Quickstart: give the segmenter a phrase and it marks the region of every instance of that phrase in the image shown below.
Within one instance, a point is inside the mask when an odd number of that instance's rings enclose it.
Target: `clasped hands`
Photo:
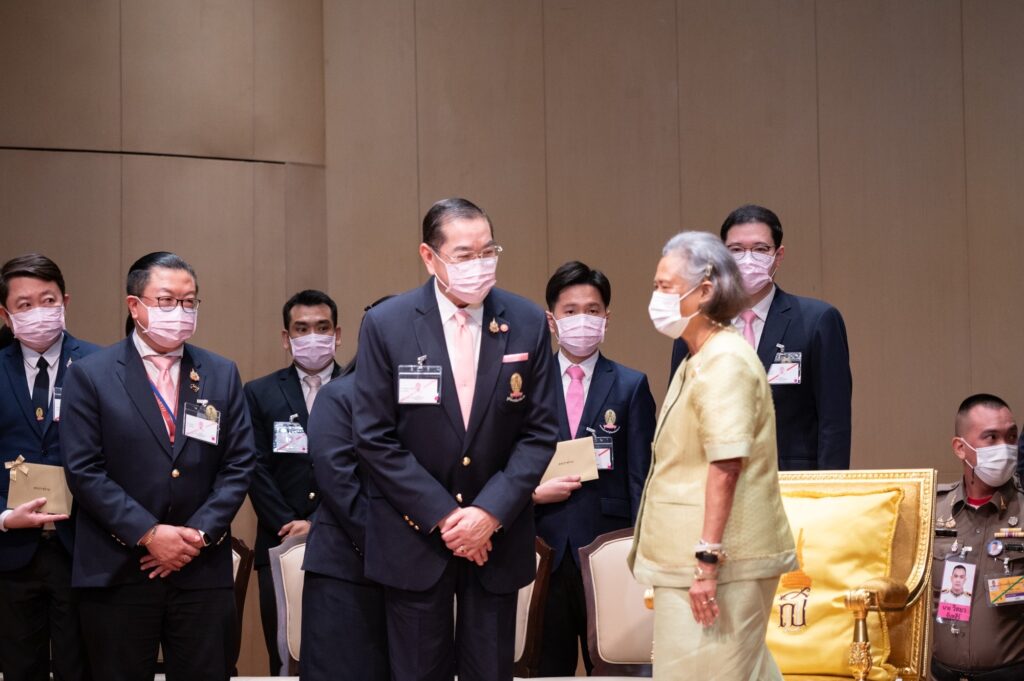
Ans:
[[[152,531],[152,538],[148,532],[143,541],[149,540],[145,545],[148,553],[140,559],[140,569],[144,571],[150,570],[149,579],[162,578],[181,569],[200,553],[204,543],[200,532],[192,528],[162,524],[158,524]]]
[[[443,519],[438,525],[447,548],[453,552],[455,556],[467,559],[481,567],[487,562],[492,546],[490,538],[500,525],[499,521],[492,515],[478,506],[459,507]]]

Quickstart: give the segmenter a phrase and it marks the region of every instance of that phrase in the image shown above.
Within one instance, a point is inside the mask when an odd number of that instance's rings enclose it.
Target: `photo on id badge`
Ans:
[[[974,587],[977,566],[970,563],[948,560],[944,564],[941,591],[936,615],[939,620],[948,620],[962,622],[966,622],[970,620],[972,598]]]

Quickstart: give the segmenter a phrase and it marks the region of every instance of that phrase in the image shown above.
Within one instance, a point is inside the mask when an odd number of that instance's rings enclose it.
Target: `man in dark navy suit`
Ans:
[[[504,680],[512,678],[517,590],[535,578],[535,530],[531,495],[550,461],[557,438],[556,392],[549,333],[542,310],[526,300],[494,287],[500,246],[495,243],[490,220],[482,210],[463,198],[436,202],[424,217],[420,255],[431,277],[423,287],[400,295],[367,312],[360,334],[354,417],[358,453],[370,473],[366,537],[366,576],[386,586],[388,641],[393,679],[401,681],[416,679]],[[453,599],[457,599],[457,625],[453,618]]]
[[[237,368],[231,361],[185,342],[195,331],[199,302],[195,274],[189,265],[173,253],[159,252],[142,257],[131,267],[127,278],[128,338],[71,365],[65,385],[62,436],[69,485],[78,504],[72,583],[80,595],[80,614],[95,679],[152,680],[160,645],[163,650],[168,681],[223,680],[229,678],[236,650],[237,620],[234,606],[230,524],[248,489],[255,458],[250,421]]]
[[[578,550],[600,534],[632,526],[635,520],[651,460],[651,447],[656,421],[656,406],[645,375],[608,359],[597,349],[604,340],[612,289],[606,275],[574,260],[559,267],[547,283],[548,324],[560,347],[552,369],[556,374],[560,441],[593,436],[598,457],[598,480],[581,483],[579,476],[561,476],[538,486],[533,494],[538,534],[554,549],[553,568],[546,605],[539,671],[540,676],[573,676],[577,667],[577,644],[581,650],[588,675],[593,668],[587,647],[587,620]]]
[[[306,432],[310,410],[319,393],[341,371],[334,359],[341,340],[341,332],[337,322],[337,305],[327,294],[316,290],[304,290],[291,297],[283,307],[282,345],[292,358],[292,364],[246,384],[244,390],[250,412],[257,455],[250,496],[258,520],[255,557],[258,580],[261,617],[272,676],[282,670],[277,645],[276,600],[272,576],[269,568],[268,549],[279,544],[283,538],[309,533],[312,515],[321,502]]]
[[[73,525],[67,516],[38,512],[47,499],[35,499],[8,510],[9,477],[5,470],[0,478],[0,667],[7,681],[47,681],[50,677],[52,647],[54,678],[59,681],[89,679],[76,605],[71,589],[71,555],[74,540]],[[65,310],[69,301],[62,272],[54,262],[41,254],[27,254],[6,262],[0,272],[0,312],[10,344],[0,350],[0,454],[6,462],[21,455],[27,463],[64,466],[59,437],[60,399],[53,396],[62,387],[67,366],[100,348],[77,339],[65,331]]]
[[[305,548],[300,677],[303,681],[388,681],[390,677],[383,587],[365,578],[363,562],[367,506],[365,467],[358,462],[352,425],[352,404],[355,387],[355,364],[353,360],[343,375],[322,390],[309,427],[310,448],[317,480],[323,495],[323,503],[315,515]]]
[[[780,470],[848,469],[850,465],[852,380],[847,335],[843,318],[836,308],[821,300],[789,294],[775,285],[773,279],[784,257],[783,232],[779,218],[768,208],[746,204],[732,212],[721,226],[721,238],[737,260],[747,292],[751,295],[751,307],[733,321],[735,327],[755,348],[767,372],[775,406]],[[678,339],[673,346],[672,374],[688,351],[684,342]]]

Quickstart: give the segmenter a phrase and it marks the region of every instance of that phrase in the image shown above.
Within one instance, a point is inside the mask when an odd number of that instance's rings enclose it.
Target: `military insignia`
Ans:
[[[1017,516],[1010,516],[1008,519],[1008,525],[1011,527],[1016,527],[1018,524],[1019,520]]]
[[[604,413],[604,423],[601,427],[602,430],[610,434],[617,432],[620,428],[616,423],[617,418],[616,413],[610,409]]]
[[[211,405],[207,405],[205,409],[205,413],[208,420],[218,420],[219,414],[216,408]]]
[[[951,529],[956,527],[956,523],[955,519],[951,518],[947,520],[945,524],[947,528]]]
[[[1002,553],[1004,549],[1004,543],[997,539],[994,539],[987,544],[987,554],[992,557],[996,557]]]
[[[199,382],[200,380],[200,376],[194,368],[190,371],[189,379],[194,382]]]
[[[489,333],[496,334],[499,330],[499,326],[496,320],[493,317],[488,327]]]
[[[512,374],[510,378],[510,385],[511,391],[509,395],[506,399],[507,401],[516,403],[521,402],[525,397],[525,395],[522,391],[523,383],[521,375],[517,372]]]
[[[958,540],[954,540],[954,541],[950,548],[951,553],[955,553],[959,551],[960,547],[959,542]]]
[[[45,411],[40,407],[35,408],[35,417],[37,421],[43,421],[45,417]]]

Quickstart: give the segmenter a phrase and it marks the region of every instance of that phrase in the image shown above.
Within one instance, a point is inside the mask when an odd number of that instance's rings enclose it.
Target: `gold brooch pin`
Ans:
[[[216,420],[219,418],[219,414],[216,408],[212,405],[207,405],[205,411],[206,416],[208,420]]]
[[[506,398],[508,402],[512,402],[516,403],[520,402],[525,398],[525,394],[522,392],[523,382],[521,375],[517,372],[512,374],[510,378],[510,385],[511,391],[508,397]]]
[[[610,409],[605,412],[604,417],[605,423],[601,427],[606,433],[614,433],[620,428],[616,423],[617,418],[616,413]]]
[[[37,421],[43,421],[45,416],[45,412],[41,407],[37,407],[35,411],[35,417]]]
[[[489,332],[493,334],[498,333],[499,329],[498,323],[493,317],[488,327]]]
[[[190,371],[189,379],[194,382],[199,382],[200,380],[200,376],[194,368]]]

